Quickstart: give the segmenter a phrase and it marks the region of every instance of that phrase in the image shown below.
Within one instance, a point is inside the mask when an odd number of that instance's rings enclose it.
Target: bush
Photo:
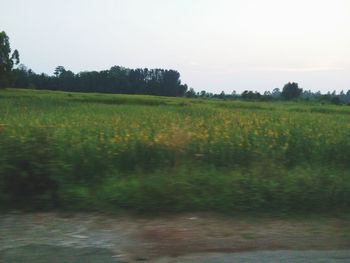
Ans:
[[[57,199],[56,195],[58,187],[58,175],[63,176],[63,166],[59,164],[52,148],[49,137],[46,131],[42,130],[34,130],[30,138],[23,140],[16,138],[1,138],[0,145],[0,205],[15,207],[43,206],[56,204]]]

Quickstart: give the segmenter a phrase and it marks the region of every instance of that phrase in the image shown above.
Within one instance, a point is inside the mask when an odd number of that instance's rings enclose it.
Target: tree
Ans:
[[[13,71],[16,76],[15,87],[20,88],[26,88],[30,87],[40,89],[57,90],[81,92],[97,92],[106,93],[129,94],[143,94],[163,96],[184,96],[188,89],[187,85],[181,83],[180,74],[178,71],[161,69],[130,69],[118,66],[112,66],[109,70],[95,71],[86,71],[75,74],[74,72],[66,69],[62,66],[57,66],[54,71],[52,77],[45,74],[36,74],[25,66],[21,65]]]
[[[58,66],[55,68],[54,75],[59,78],[60,77],[66,72],[65,68],[62,66]]]
[[[259,92],[255,91],[256,92],[246,90],[241,94],[241,98],[245,100],[257,100],[261,99],[261,94]]]
[[[222,91],[221,92],[218,97],[218,98],[222,99],[225,99],[226,94],[224,93],[226,92]]]
[[[271,94],[272,98],[277,99],[279,99],[281,96],[281,92],[279,88],[275,88],[275,90],[274,88]]]
[[[19,64],[19,52],[15,49],[11,56],[11,50],[9,41],[9,37],[7,35],[3,30],[1,33],[0,31],[0,88],[3,88],[7,86],[12,84],[14,77],[14,75],[12,71],[13,67],[15,64]]]
[[[202,90],[200,93],[200,97],[204,98],[205,96],[206,98],[207,94],[205,90]]]
[[[186,97],[191,98],[195,98],[196,97],[196,93],[193,88],[191,88],[186,92],[185,96],[186,94]]]
[[[282,98],[286,100],[290,100],[298,98],[302,94],[303,90],[300,88],[299,87],[298,83],[292,83],[288,82],[283,88],[282,95],[281,93]]]
[[[180,77],[180,73],[174,70],[166,70],[162,72],[161,86],[160,95],[169,96],[179,96],[183,95],[181,90],[179,88],[181,84]]]

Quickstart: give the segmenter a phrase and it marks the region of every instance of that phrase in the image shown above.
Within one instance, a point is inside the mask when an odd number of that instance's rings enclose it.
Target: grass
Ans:
[[[0,206],[4,208],[24,207],[41,208],[59,207],[64,209],[101,210],[113,211],[123,209],[148,212],[177,211],[217,211],[229,213],[239,211],[281,211],[286,212],[348,210],[350,199],[350,107],[329,105],[294,103],[266,103],[231,101],[214,101],[142,96],[89,94],[9,89],[0,91]]]

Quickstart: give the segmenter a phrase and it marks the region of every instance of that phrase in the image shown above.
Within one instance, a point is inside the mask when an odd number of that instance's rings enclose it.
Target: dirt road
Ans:
[[[94,263],[107,262],[210,262],[310,262],[310,258],[315,262],[350,262],[350,220],[330,217],[318,217],[298,219],[291,219],[248,217],[228,217],[206,214],[189,214],[173,216],[163,216],[155,218],[144,218],[128,216],[117,216],[94,214],[43,213],[9,213],[0,215],[0,262],[11,263],[48,262],[52,263],[59,262],[90,262]]]

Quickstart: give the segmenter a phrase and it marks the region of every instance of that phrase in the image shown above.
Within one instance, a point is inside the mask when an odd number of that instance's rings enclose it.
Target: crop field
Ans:
[[[146,212],[213,211],[226,213],[268,211],[286,212],[347,210],[350,205],[350,107],[304,103],[222,101],[163,97],[89,94],[7,89],[0,91],[0,208],[52,208],[113,211],[126,210]]]

